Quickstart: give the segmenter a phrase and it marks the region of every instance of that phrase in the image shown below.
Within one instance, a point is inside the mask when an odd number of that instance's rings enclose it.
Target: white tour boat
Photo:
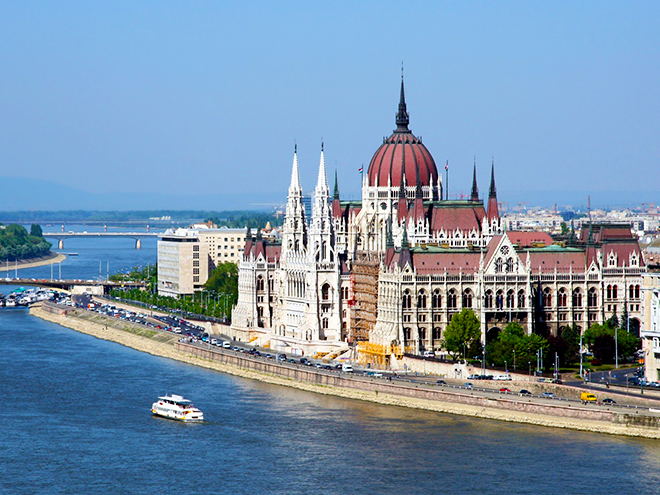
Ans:
[[[168,396],[159,397],[159,400],[152,405],[152,412],[154,415],[185,422],[204,422],[203,412],[194,406],[190,401],[181,396],[172,394]]]

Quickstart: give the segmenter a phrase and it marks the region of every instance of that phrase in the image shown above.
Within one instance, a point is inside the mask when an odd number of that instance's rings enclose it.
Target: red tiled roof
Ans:
[[[585,257],[584,252],[571,250],[569,251],[533,251],[529,251],[532,273],[538,273],[539,269],[543,273],[554,272],[555,268],[559,272],[568,272],[572,270],[575,272],[585,270]],[[520,255],[524,263],[526,260],[526,255]]]
[[[433,206],[430,217],[431,231],[436,232],[441,230],[450,231],[454,231],[458,229],[462,231],[467,231],[475,229],[477,233],[481,232],[482,222],[485,215],[485,211],[482,204],[478,204],[470,206],[453,206],[439,207]]]
[[[429,274],[449,272],[450,273],[457,273],[461,271],[464,273],[470,273],[478,270],[480,257],[480,252],[467,252],[463,251],[451,252],[422,252],[415,250],[410,252],[413,268],[420,274]],[[399,262],[401,256],[401,252],[395,252],[390,261],[389,266],[393,266]]]
[[[368,175],[369,185],[374,186],[386,187],[391,177],[391,187],[400,187],[405,173],[406,186],[415,186],[418,182],[423,186],[428,186],[437,183],[438,175],[435,163],[430,153],[420,140],[409,132],[396,132],[386,139],[373,156],[368,169]]]
[[[543,244],[547,246],[554,244],[552,238],[547,232],[532,232],[512,231],[508,231],[507,235],[512,243],[517,245],[521,248],[530,247],[532,243],[539,244]]]
[[[602,247],[603,261],[604,268],[608,266],[608,255],[613,251],[617,256],[617,267],[630,266],[630,255],[635,252],[639,261],[639,266],[644,266],[644,260],[638,242],[605,242]]]

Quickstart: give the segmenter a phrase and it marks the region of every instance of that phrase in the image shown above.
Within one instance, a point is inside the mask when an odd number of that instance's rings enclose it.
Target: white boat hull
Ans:
[[[153,403],[151,410],[152,414],[161,417],[183,422],[204,422],[204,417],[202,411],[194,407],[186,405],[182,406],[178,404],[173,404],[168,401],[159,400],[158,402]]]

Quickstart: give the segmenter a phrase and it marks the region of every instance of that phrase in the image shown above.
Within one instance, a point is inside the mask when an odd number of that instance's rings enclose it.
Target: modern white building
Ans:
[[[165,296],[178,297],[182,295],[189,295],[201,289],[207,281],[212,270],[222,263],[228,262],[237,263],[242,256],[246,238],[246,229],[210,228],[204,224],[185,229],[167,230],[158,243],[158,294]]]

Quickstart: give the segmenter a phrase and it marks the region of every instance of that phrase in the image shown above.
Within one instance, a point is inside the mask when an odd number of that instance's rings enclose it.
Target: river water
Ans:
[[[145,354],[34,318],[23,308],[0,309],[0,451],[0,494],[145,494],[149,493],[294,494],[402,494],[433,493],[484,494],[657,493],[660,480],[660,442],[513,424],[359,402],[254,382]],[[129,240],[79,239],[63,250],[80,253],[62,264],[69,278],[95,278],[100,260],[108,260],[115,270],[155,261],[155,243],[137,252]],[[187,425],[150,416],[150,406],[158,394],[177,393],[193,400],[204,412],[208,423]],[[23,271],[24,277],[49,278],[49,266]]]

